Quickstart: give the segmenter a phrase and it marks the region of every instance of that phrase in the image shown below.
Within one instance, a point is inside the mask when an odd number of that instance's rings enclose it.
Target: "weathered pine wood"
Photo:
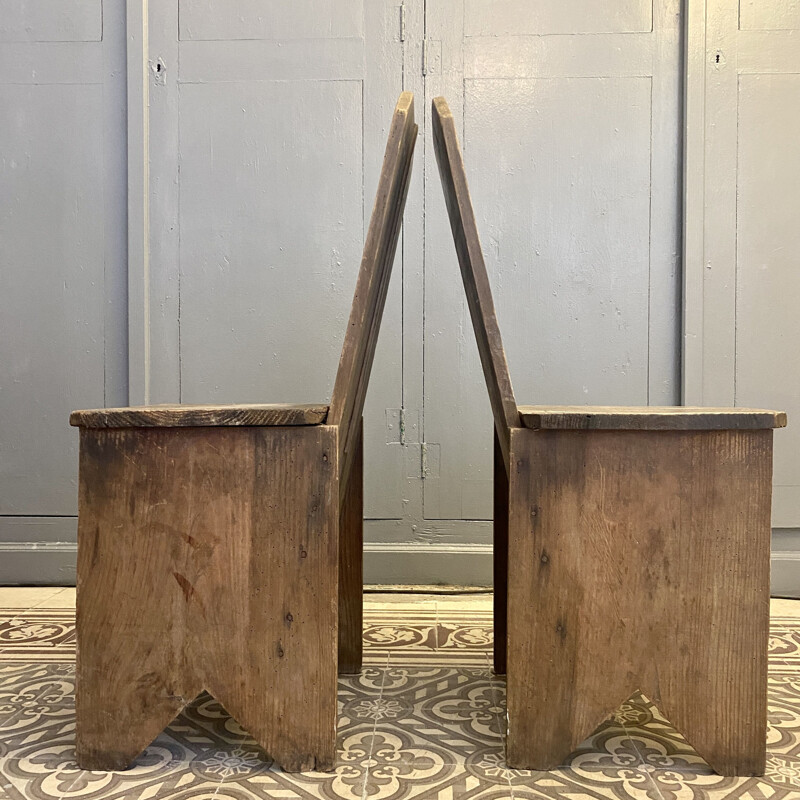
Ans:
[[[536,430],[750,430],[785,427],[787,420],[785,412],[744,408],[670,407],[603,407],[581,406],[519,406],[519,413],[524,427]]]
[[[653,700],[707,762],[721,774],[762,775],[765,763],[772,431],[542,431],[512,430],[509,585],[508,758],[510,766],[543,769],[554,767],[637,689]]]
[[[388,288],[409,184],[413,154],[417,136],[412,92],[403,92],[397,103],[390,129],[380,178],[356,285],[356,289],[332,396],[328,420],[329,424],[340,426],[340,462],[343,475],[347,475],[356,450],[356,442]]]
[[[336,706],[338,470],[336,429],[328,426],[296,427],[100,430],[81,430],[78,592],[77,758],[84,769],[121,769],[127,767],[173,717],[204,689],[211,693],[279,764],[288,770],[332,769],[335,757]]]
[[[77,759],[83,769],[118,769],[126,767],[182,708],[204,690],[214,695],[277,763],[287,771],[332,769],[335,761],[337,664],[347,672],[360,670],[362,621],[363,431],[361,415],[407,191],[416,132],[411,93],[403,93],[395,110],[331,408],[321,405],[167,406],[74,412],[69,421],[81,429],[78,583]]]
[[[508,564],[509,553],[508,540],[509,484],[507,468],[496,430],[494,436],[494,474],[493,575],[493,617],[494,621],[493,664],[495,673],[499,675],[506,674],[507,668],[507,640],[508,622],[507,618]]]
[[[328,405],[310,404],[287,405],[283,404],[250,404],[242,405],[207,406],[197,405],[159,405],[143,407],[113,408],[75,411],[70,416],[70,424],[77,427],[94,428],[165,427],[228,426],[284,426],[324,424],[328,411]]]
[[[509,429],[521,426],[501,337],[467,183],[460,147],[452,114],[444,98],[438,96],[432,103],[432,124],[434,147],[459,264],[495,422],[495,426],[505,460],[508,461]]]
[[[556,766],[621,703],[638,690],[645,691],[715,769],[724,774],[763,774],[766,744],[766,674],[772,450],[772,428],[786,425],[785,413],[755,409],[547,407],[515,406],[452,115],[442,97],[433,101],[434,143],[456,248],[495,420],[495,671],[507,673],[509,721],[508,760],[512,767],[544,769]]]
[[[363,419],[359,425],[359,435],[355,445],[355,454],[346,484],[339,484],[343,499],[340,505],[339,532],[339,630],[338,653],[340,674],[357,674],[361,671],[363,644],[362,638],[363,624]]]

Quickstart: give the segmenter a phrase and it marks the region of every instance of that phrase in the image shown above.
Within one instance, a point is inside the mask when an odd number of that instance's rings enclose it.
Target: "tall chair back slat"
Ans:
[[[339,426],[339,462],[343,486],[346,482],[357,446],[361,418],[394,259],[408,188],[417,129],[414,119],[413,94],[403,91],[394,110],[376,196],[357,280],[355,293],[328,415],[328,424]]]
[[[432,112],[434,147],[462,277],[499,440],[504,459],[508,463],[510,429],[521,427],[492,297],[490,285],[481,247],[453,116],[444,98],[433,99]]]

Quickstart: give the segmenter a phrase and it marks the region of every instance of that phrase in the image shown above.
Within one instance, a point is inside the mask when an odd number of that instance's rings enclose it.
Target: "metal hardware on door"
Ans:
[[[421,442],[421,456],[420,460],[421,474],[422,479],[438,478],[440,473],[441,451],[441,445],[438,443]]]
[[[441,40],[432,40],[424,37],[422,44],[422,75],[426,76],[429,74],[436,74],[440,71],[441,55]]]
[[[149,62],[150,70],[153,76],[154,82],[158,85],[162,86],[166,85],[166,66],[164,62],[160,57],[155,61]]]

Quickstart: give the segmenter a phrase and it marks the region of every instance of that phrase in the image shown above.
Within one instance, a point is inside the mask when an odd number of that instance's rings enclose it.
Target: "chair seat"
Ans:
[[[743,408],[717,408],[678,406],[673,407],[557,406],[519,406],[518,410],[524,427],[536,430],[751,430],[786,427],[787,422],[786,413],[770,410]]]
[[[87,428],[179,427],[270,426],[299,426],[320,425],[326,421],[329,405],[315,404],[246,404],[242,405],[158,405],[138,407],[95,409],[74,411],[70,416],[70,425]]]

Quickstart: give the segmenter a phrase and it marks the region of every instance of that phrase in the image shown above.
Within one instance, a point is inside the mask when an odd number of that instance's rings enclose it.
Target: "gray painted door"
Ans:
[[[692,66],[687,92],[686,249],[684,393],[687,403],[759,405],[788,411],[789,427],[775,432],[773,592],[800,596],[800,379],[800,318],[796,309],[800,288],[799,252],[800,162],[797,152],[800,127],[800,4],[778,0],[744,0],[739,4],[716,0],[694,4],[689,28],[689,52],[698,53],[698,63]]]
[[[531,4],[522,0],[436,2],[428,2],[429,71],[425,98],[445,94],[459,121],[466,165],[515,392],[520,403],[674,404],[679,398],[680,72],[680,2],[631,0],[609,4],[556,0]],[[491,415],[434,163],[427,163],[426,244],[425,387],[424,439],[436,469],[425,479],[425,517],[439,519],[483,520],[491,518]]]
[[[201,403],[258,402],[318,402],[330,399],[392,108],[403,85],[403,47],[398,7],[375,1],[271,3],[241,0],[235,3],[195,0],[176,0],[150,3],[147,98],[148,126],[142,136],[150,171],[141,191],[149,211],[142,221],[146,252],[140,273],[132,276],[144,305],[132,309],[131,401]],[[392,519],[402,517],[402,451],[395,443],[402,398],[402,246],[386,306],[365,415],[367,518]]]
[[[491,418],[427,132],[430,99],[444,93],[460,120],[466,162],[515,387],[520,402],[671,403],[679,401],[679,345],[683,312],[683,398],[688,403],[770,405],[800,416],[795,348],[800,337],[797,316],[786,300],[800,294],[793,254],[797,252],[800,39],[798,3],[775,0],[688,0],[627,0],[607,4],[578,0],[383,0],[264,2],[256,0],[180,0],[138,0],[3,0],[0,21],[0,193],[0,581],[68,582],[74,577],[77,437],[65,422],[72,407],[151,402],[322,401],[330,395],[393,101],[402,89],[415,91],[421,139],[366,409],[367,580],[477,582],[491,579]],[[800,592],[800,426],[776,433],[775,541],[785,585]],[[686,263],[683,308],[680,301],[679,223],[683,210]],[[681,112],[682,25],[686,22],[686,117]],[[685,205],[681,208],[679,158],[685,128]]]
[[[127,401],[125,274],[124,2],[120,0],[65,0],[57,4],[4,0],[0,14],[0,361],[0,579],[63,583],[73,582],[77,503],[77,433],[66,424],[70,410]]]

